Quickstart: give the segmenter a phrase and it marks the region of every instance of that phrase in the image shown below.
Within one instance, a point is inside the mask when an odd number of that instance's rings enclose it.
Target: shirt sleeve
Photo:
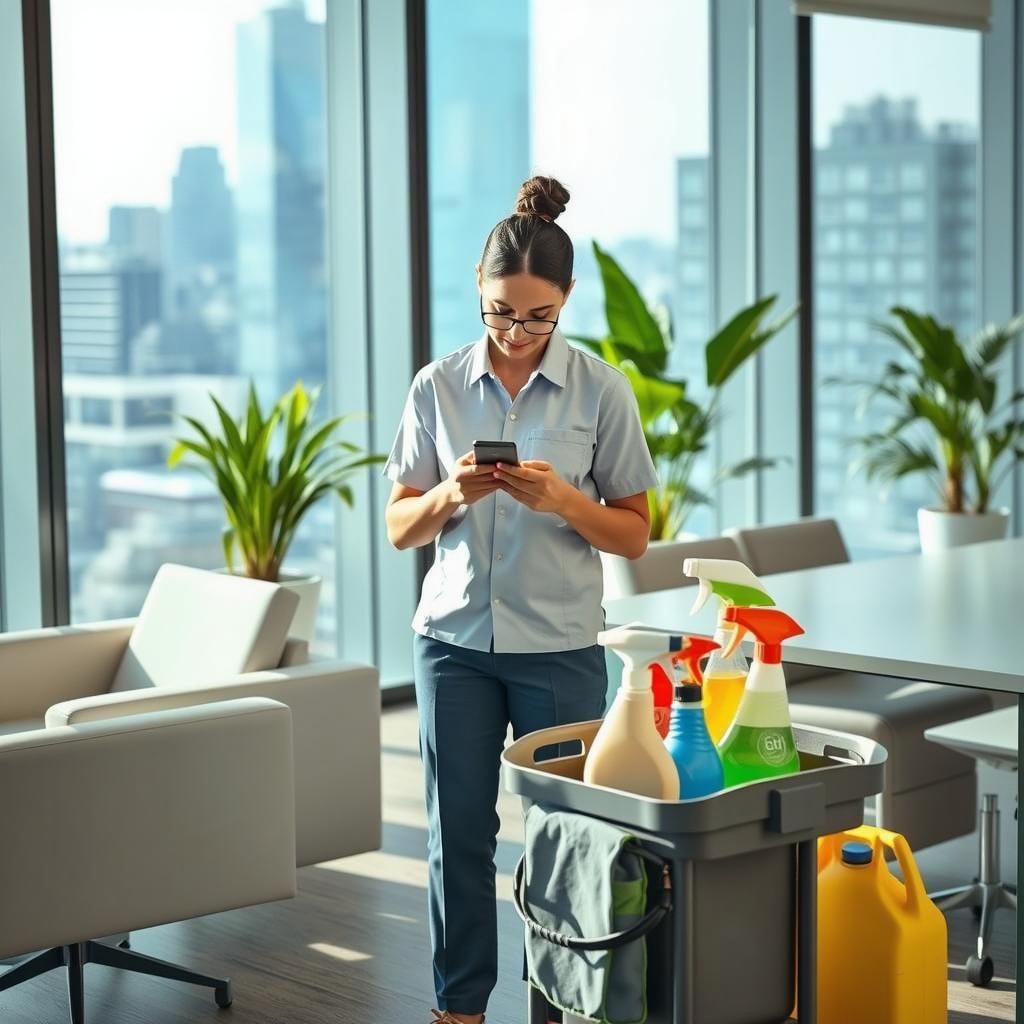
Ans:
[[[598,420],[597,439],[591,473],[599,493],[604,500],[615,500],[644,492],[658,485],[658,478],[641,425],[637,403],[628,379],[620,373],[616,373],[613,385],[606,390],[602,396]]]
[[[382,473],[392,481],[426,492],[441,482],[435,440],[435,411],[432,382],[424,370],[420,370],[414,379],[407,397],[401,421],[390,453]]]

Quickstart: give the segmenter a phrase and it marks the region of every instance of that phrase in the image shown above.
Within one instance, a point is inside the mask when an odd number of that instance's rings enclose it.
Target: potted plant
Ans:
[[[997,363],[1024,330],[1024,315],[1018,315],[1003,325],[987,325],[968,344],[961,341],[952,328],[902,306],[889,310],[896,322],[874,325],[898,346],[900,358],[886,363],[881,380],[838,380],[865,389],[858,414],[880,402],[892,416],[884,428],[854,440],[862,452],[853,468],[888,485],[910,475],[923,474],[933,483],[940,505],[918,509],[918,525],[922,550],[928,552],[980,541],[1000,539],[1006,534],[1010,510],[990,507],[994,493],[1018,461],[1024,459],[1024,424],[1017,415],[1016,406],[1024,397],[1021,390],[999,401]]]
[[[634,283],[609,253],[593,242],[593,249],[602,277],[608,331],[602,339],[572,336],[572,340],[580,343],[623,371],[633,386],[647,443],[659,475],[659,486],[648,493],[651,523],[651,546],[642,559],[666,558],[663,548],[678,541],[690,515],[697,506],[711,503],[711,496],[694,485],[694,473],[701,455],[707,450],[720,415],[720,389],[745,362],[794,318],[799,307],[795,306],[774,322],[764,323],[778,298],[772,294],[741,310],[705,344],[708,395],[698,400],[690,395],[687,381],[669,376],[668,364],[673,345],[672,325],[665,309],[651,309]],[[615,555],[603,555],[607,597],[632,592],[629,581],[644,570]],[[719,469],[713,474],[712,483],[776,465],[777,459],[753,457]]]
[[[355,444],[334,438],[335,432],[350,417],[342,415],[318,423],[312,418],[321,387],[307,391],[300,380],[264,415],[251,382],[245,414],[236,422],[211,391],[220,430],[211,429],[192,416],[181,416],[194,430],[193,438],[178,438],[166,461],[169,467],[177,467],[188,452],[197,457],[196,467],[213,481],[223,501],[227,522],[222,537],[227,572],[235,573],[235,550],[240,551],[244,576],[277,582],[299,593],[300,600],[290,635],[313,641],[322,577],[284,569],[288,549],[305,514],[322,498],[333,492],[351,508],[354,497],[348,481],[358,469],[383,461],[383,456],[366,454]]]

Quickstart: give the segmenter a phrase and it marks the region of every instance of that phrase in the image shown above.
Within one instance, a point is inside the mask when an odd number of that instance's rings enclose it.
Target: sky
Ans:
[[[535,169],[563,178],[573,195],[564,223],[568,232],[607,240],[641,235],[671,242],[675,235],[675,159],[708,151],[708,33],[706,0],[531,0],[531,149]],[[78,242],[102,241],[106,237],[108,208],[114,203],[167,205],[181,148],[208,143],[219,147],[230,182],[236,174],[234,27],[271,4],[261,0],[52,0],[53,61],[59,226],[63,237]],[[862,102],[879,93],[920,97],[923,119],[977,122],[980,40],[976,33],[848,18],[816,18],[815,129],[819,144],[848,102]],[[326,0],[305,0],[311,16],[322,19]],[[479,0],[500,5],[508,0]]]
[[[883,93],[893,98],[916,97],[919,101],[919,115],[929,128],[942,120],[979,125],[981,36],[978,32],[939,27],[886,22],[870,19],[828,16],[814,18],[815,144],[827,144],[829,126],[841,117],[845,104],[862,103],[868,97]]]
[[[534,170],[562,179],[573,195],[562,223],[571,237],[597,236],[605,240],[640,235],[672,243],[676,235],[676,158],[708,153],[708,41],[707,6],[703,0],[531,0],[531,153]]]
[[[112,204],[169,205],[170,185],[183,146],[210,144],[219,147],[230,181],[235,180],[236,148],[235,26],[271,5],[265,0],[51,0],[53,49],[55,143],[59,228],[62,236],[80,243],[104,241],[107,231],[107,211]],[[310,16],[323,18],[323,0],[306,3]]]

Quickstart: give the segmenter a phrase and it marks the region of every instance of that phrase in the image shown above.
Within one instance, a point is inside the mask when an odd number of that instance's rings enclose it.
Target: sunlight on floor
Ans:
[[[428,869],[425,859],[399,855],[382,851],[378,851],[320,865],[321,868],[336,872],[373,880],[388,879],[421,888],[425,890],[427,886]],[[513,882],[512,875],[499,872],[496,876],[497,898],[511,903]]]
[[[326,943],[318,942],[309,944],[308,948],[315,952],[322,953],[336,960],[347,962],[360,962],[373,959],[372,955],[362,952]]]

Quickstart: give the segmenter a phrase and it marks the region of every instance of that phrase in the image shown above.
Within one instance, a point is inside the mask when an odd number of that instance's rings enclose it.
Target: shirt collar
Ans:
[[[568,360],[568,344],[561,332],[556,328],[549,339],[537,371],[558,387],[565,388]],[[489,354],[488,338],[486,332],[481,339],[475,344],[468,369],[467,386],[473,385],[482,377],[493,370]]]
[[[479,379],[492,370],[492,366],[489,354],[488,338],[486,331],[474,346],[468,369],[467,387],[476,383]]]

